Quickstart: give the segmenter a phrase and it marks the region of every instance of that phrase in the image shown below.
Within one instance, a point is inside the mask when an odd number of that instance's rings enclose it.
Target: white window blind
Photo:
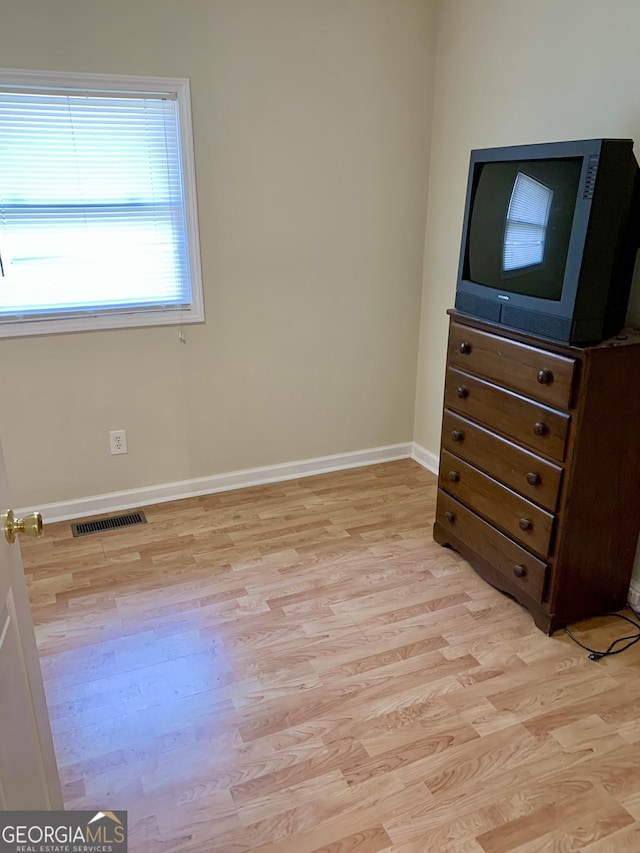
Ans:
[[[507,213],[503,251],[503,271],[507,272],[542,263],[544,254],[549,215],[553,196],[553,190],[520,171],[516,176]]]
[[[78,89],[0,90],[0,326],[28,325],[42,327],[35,330],[50,331],[48,320],[64,321],[57,330],[76,328],[78,319],[89,329],[96,318],[98,327],[184,321],[203,318],[199,309],[199,269],[194,203],[186,204],[180,114],[176,92],[84,91]]]

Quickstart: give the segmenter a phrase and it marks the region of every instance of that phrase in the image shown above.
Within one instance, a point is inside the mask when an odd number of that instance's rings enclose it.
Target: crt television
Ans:
[[[595,343],[617,334],[624,325],[639,238],[638,165],[633,153],[633,139],[595,139],[483,149],[471,151],[455,306],[461,313],[553,340],[578,345]]]

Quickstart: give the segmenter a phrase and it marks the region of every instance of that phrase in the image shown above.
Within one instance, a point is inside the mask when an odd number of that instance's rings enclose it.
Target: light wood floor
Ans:
[[[640,851],[640,646],[596,664],[563,633],[545,637],[522,608],[481,581],[457,554],[431,542],[436,478],[409,460],[147,508],[149,525],[72,540],[69,524],[51,525],[42,541],[22,543],[55,741],[67,808],[129,810],[130,851],[330,853],[498,853]],[[626,628],[611,617],[580,626],[581,636],[601,648]]]

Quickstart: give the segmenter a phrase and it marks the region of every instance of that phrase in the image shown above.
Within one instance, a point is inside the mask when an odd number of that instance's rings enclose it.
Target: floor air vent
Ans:
[[[144,512],[140,511],[131,513],[108,517],[93,521],[77,523],[71,525],[72,533],[74,537],[87,535],[99,532],[127,527],[134,525],[147,523]]]

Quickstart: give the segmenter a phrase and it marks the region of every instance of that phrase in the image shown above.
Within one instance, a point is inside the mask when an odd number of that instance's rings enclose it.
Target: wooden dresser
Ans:
[[[640,333],[629,330],[594,347],[570,347],[499,328],[450,311],[450,321],[436,520],[434,540],[457,549],[485,580],[512,596],[532,612],[536,625],[547,633],[584,618],[621,609],[626,602],[640,524]]]

